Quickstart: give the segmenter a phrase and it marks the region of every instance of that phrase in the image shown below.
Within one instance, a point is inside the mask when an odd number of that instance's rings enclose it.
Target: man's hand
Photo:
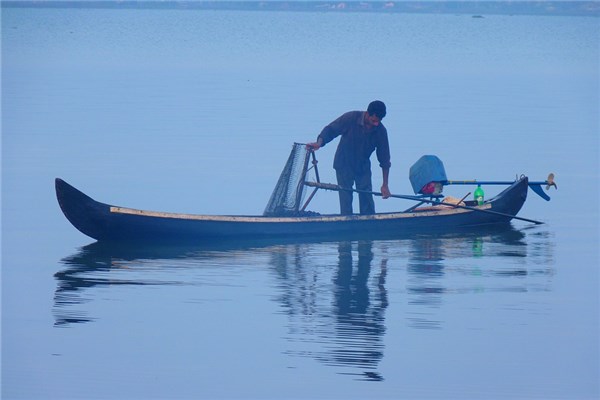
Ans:
[[[390,191],[388,187],[388,185],[384,184],[383,186],[382,184],[381,190],[382,198],[385,199],[389,198],[391,195]]]
[[[382,178],[383,178],[381,190],[383,200],[384,199],[388,199],[391,195],[388,185],[389,173],[389,167],[387,168],[382,168]]]
[[[310,143],[306,144],[306,147],[307,149],[315,151],[319,149],[322,146],[317,142],[313,142],[315,143]]]

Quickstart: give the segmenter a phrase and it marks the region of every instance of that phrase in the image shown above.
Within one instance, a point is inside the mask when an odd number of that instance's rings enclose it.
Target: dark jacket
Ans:
[[[364,124],[364,111],[351,111],[344,114],[325,127],[319,135],[322,140],[322,146],[328,143],[338,136],[342,135],[339,144],[337,148],[334,160],[334,169],[341,171],[346,171],[356,173],[360,173],[370,171],[370,156],[375,150],[380,167],[384,169],[389,169],[391,165],[388,137],[386,129],[382,123],[368,131]]]

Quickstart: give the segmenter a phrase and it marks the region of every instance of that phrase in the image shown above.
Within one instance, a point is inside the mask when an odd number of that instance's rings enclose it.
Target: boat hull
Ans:
[[[477,210],[457,208],[444,208],[436,210],[374,214],[369,216],[359,215],[346,216],[336,215],[320,215],[301,217],[273,217],[182,214],[147,211],[114,206],[96,201],[59,178],[55,182],[57,198],[62,211],[70,222],[84,234],[99,241],[183,243],[201,243],[215,241],[249,239],[284,239],[308,237],[312,239],[375,238],[401,236],[409,233],[451,231],[477,226],[496,224],[506,224],[519,212],[527,197],[528,181],[525,177],[517,181]]]

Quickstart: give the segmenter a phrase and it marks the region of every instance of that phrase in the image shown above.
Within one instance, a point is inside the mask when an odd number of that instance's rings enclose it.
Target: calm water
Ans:
[[[597,18],[569,17],[360,14],[161,10],[3,9],[2,14],[2,397],[7,399],[162,398],[510,398],[594,399],[600,397],[599,306],[599,90],[600,30]],[[53,178],[60,176],[99,200],[142,209],[213,214],[262,214],[294,141],[312,141],[323,126],[344,111],[363,108],[374,98],[386,100],[393,164],[390,179],[391,192],[411,194],[408,169],[422,154],[436,154],[444,161],[449,179],[507,180],[523,173],[538,181],[555,172],[559,189],[547,203],[532,192],[520,216],[546,221],[541,227],[516,221],[510,229],[477,231],[459,235],[422,235],[383,241],[280,243],[235,243],[193,248],[102,247],[70,226],[55,203]],[[318,152],[322,181],[333,182],[333,145]],[[314,211],[337,212],[336,194],[323,192],[311,203]],[[392,199],[375,203],[379,211],[403,209],[411,205]],[[445,192],[459,198],[473,188],[449,187]],[[380,172],[374,171],[374,186],[380,186]],[[485,187],[488,198],[501,188]]]

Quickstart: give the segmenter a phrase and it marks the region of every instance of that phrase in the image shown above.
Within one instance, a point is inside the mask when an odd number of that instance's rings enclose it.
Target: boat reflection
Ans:
[[[420,329],[441,329],[448,316],[441,310],[446,299],[453,295],[492,292],[521,292],[550,290],[550,278],[553,274],[553,243],[548,232],[537,230],[529,234],[527,229],[520,230],[510,229],[501,230],[484,229],[460,236],[421,237],[408,241],[408,247],[406,287],[408,309],[406,318],[410,327]],[[503,277],[507,278],[514,277],[531,279],[498,279]]]
[[[241,265],[237,273],[243,275],[245,266],[262,267],[266,264],[272,278],[260,283],[268,286],[278,311],[285,316],[287,353],[292,361],[296,357],[310,358],[360,380],[380,381],[384,379],[380,364],[384,357],[390,311],[396,328],[399,321],[413,329],[442,329],[448,315],[444,313],[444,306],[450,296],[495,291],[521,292],[535,290],[548,290],[552,273],[553,241],[549,232],[538,230],[528,231],[505,228],[481,229],[453,235],[422,235],[390,240],[352,240],[333,242],[260,243],[252,242],[194,247],[115,246],[96,243],[84,247],[77,253],[62,260],[63,269],[55,274],[57,285],[54,301],[55,326],[66,326],[93,321],[95,317],[83,311],[85,303],[93,299],[92,289],[120,285],[190,285],[195,279],[228,280],[224,272],[230,265]]]
[[[190,282],[173,280],[170,272],[183,268],[193,268],[203,264],[208,260],[231,257],[239,253],[262,247],[262,242],[249,242],[243,243],[215,243],[204,246],[176,246],[134,245],[96,242],[82,247],[76,254],[63,258],[60,263],[65,267],[54,275],[57,281],[57,287],[54,297],[54,308],[55,326],[67,326],[71,324],[92,322],[95,318],[77,308],[90,300],[85,293],[93,288],[124,286],[151,286],[184,285]],[[160,277],[156,278],[156,271],[166,272]]]

